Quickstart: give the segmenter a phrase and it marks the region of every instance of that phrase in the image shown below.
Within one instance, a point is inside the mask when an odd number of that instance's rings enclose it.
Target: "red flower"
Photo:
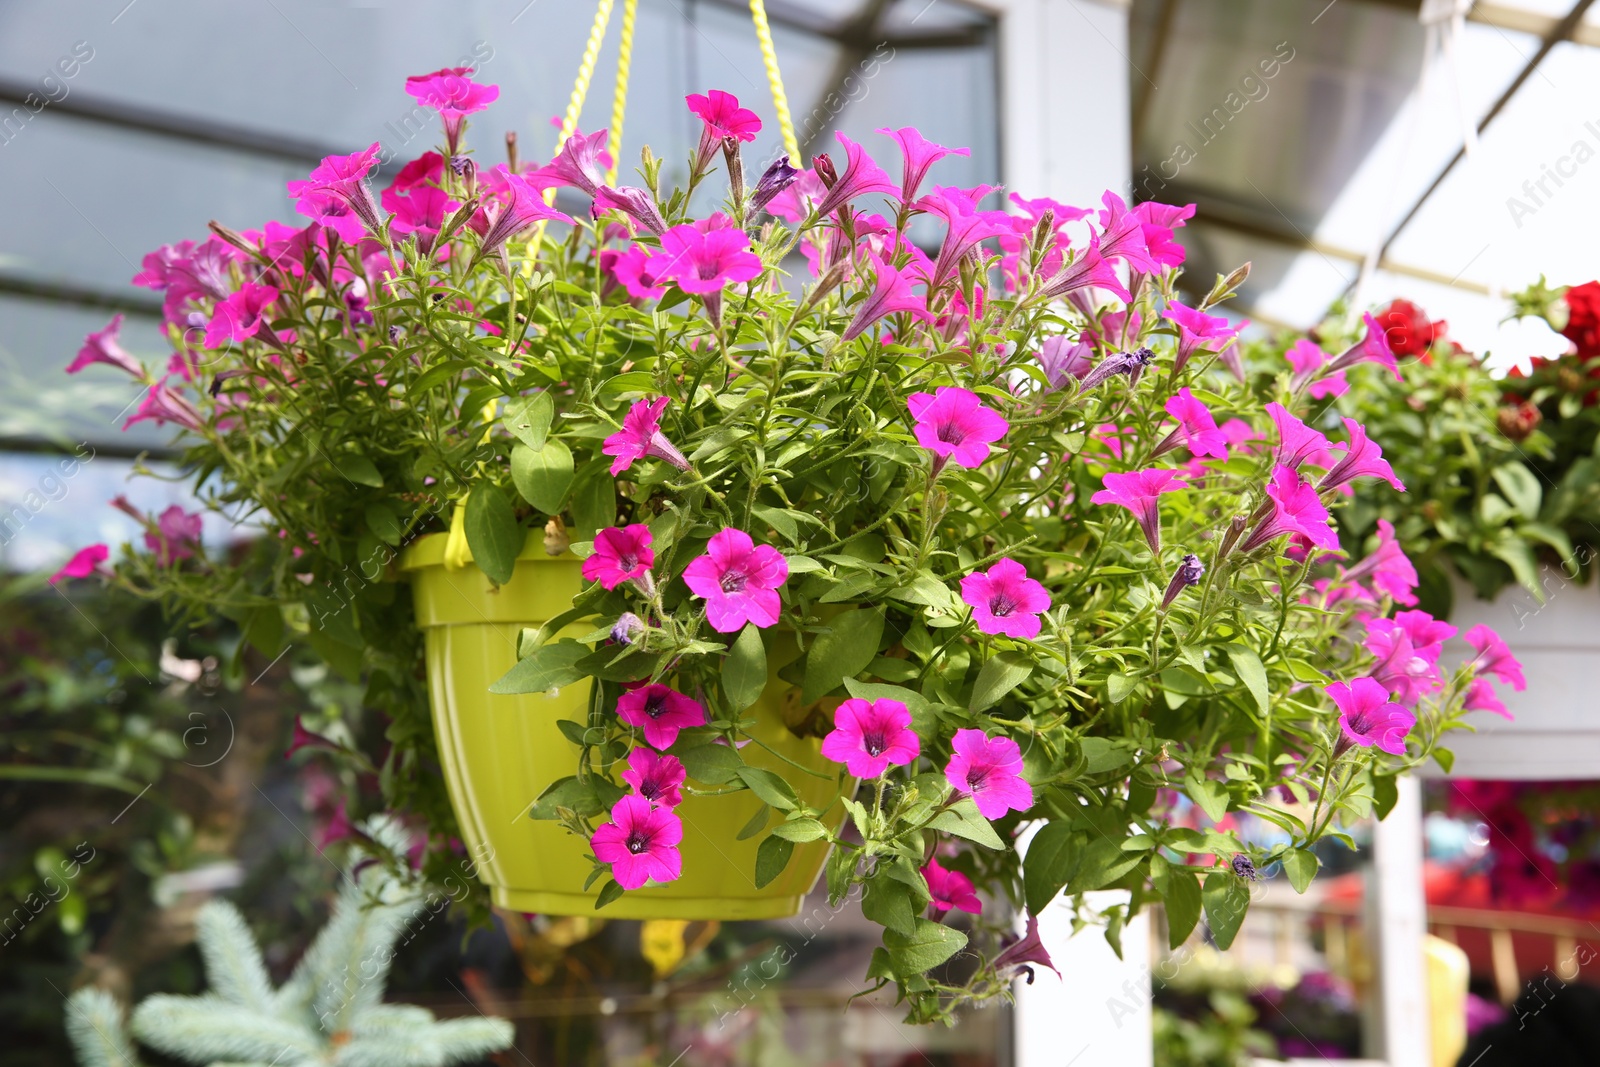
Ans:
[[[1397,357],[1426,356],[1436,341],[1446,339],[1448,324],[1443,320],[1430,322],[1425,312],[1414,303],[1397,298],[1375,316],[1383,328],[1391,350]]]
[[[1576,346],[1578,357],[1585,358],[1600,356],[1600,281],[1591,281],[1577,286],[1570,287],[1563,298],[1568,310],[1568,321],[1561,333]]]

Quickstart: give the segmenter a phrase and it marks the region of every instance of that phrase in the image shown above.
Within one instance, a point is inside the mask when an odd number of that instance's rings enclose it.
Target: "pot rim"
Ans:
[[[431,567],[445,567],[445,548],[449,535],[444,532],[434,532],[419,537],[404,548],[399,555],[398,568],[400,572],[418,571]],[[543,548],[542,535],[537,531],[530,531],[523,547],[516,558],[517,562],[548,563],[559,563],[568,564],[581,561],[569,549],[556,556],[550,556]],[[466,555],[468,560],[473,560],[469,548]]]

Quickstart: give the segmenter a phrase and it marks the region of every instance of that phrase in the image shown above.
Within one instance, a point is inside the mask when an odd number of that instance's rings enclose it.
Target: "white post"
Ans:
[[[976,4],[999,14],[1000,114],[1002,138],[1002,174],[1007,190],[1028,197],[1048,196],[1079,207],[1098,206],[1105,189],[1126,195],[1131,173],[1131,123],[1128,87],[1129,0],[975,0]]]
[[[1123,928],[1121,960],[1110,947],[1100,926],[1090,925],[1074,937],[1071,930],[1071,909],[1064,898],[1057,898],[1039,917],[1040,938],[1062,976],[1037,967],[1032,984],[1017,982],[1014,1015],[1014,1067],[1152,1067],[1152,1001],[1150,968],[1151,928],[1148,911],[1143,911]],[[1128,902],[1128,892],[1114,890],[1085,894],[1088,905],[1097,910]]]
[[[1398,801],[1388,817],[1374,825],[1372,866],[1365,895],[1365,924],[1376,962],[1376,992],[1368,1019],[1368,1037],[1375,1045],[1371,1053],[1394,1067],[1427,1067],[1431,1062],[1427,971],[1423,940],[1426,934],[1426,906],[1423,885],[1423,840],[1421,782],[1409,774],[1398,779]]]

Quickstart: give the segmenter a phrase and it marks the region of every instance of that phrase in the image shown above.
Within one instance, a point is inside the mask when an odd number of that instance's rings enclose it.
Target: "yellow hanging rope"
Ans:
[[[637,0],[625,0],[619,45],[618,66],[615,83],[611,123],[607,148],[613,160],[606,173],[606,185],[615,186],[620,163],[624,117],[628,91]]]
[[[750,7],[786,152],[792,165],[798,167],[803,166],[786,95],[784,88],[763,0],[750,0]]]
[[[576,131],[616,0],[598,0],[596,13],[556,143],[557,155]],[[763,0],[750,0],[750,8],[786,152],[792,165],[801,165],[800,153]],[[606,185],[616,184],[630,72],[637,0],[625,0],[608,146],[613,161],[606,174]],[[445,567],[460,570],[473,560],[465,535],[466,495],[455,503],[444,553]],[[492,401],[482,410],[487,441],[499,405]],[[536,251],[542,244],[546,223],[539,222],[530,243]],[[546,205],[554,203],[555,187],[544,190]],[[532,270],[532,260],[524,264],[525,270]]]

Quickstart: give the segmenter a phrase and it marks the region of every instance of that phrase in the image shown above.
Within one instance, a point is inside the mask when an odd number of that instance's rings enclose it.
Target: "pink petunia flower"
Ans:
[[[1387,368],[1397,381],[1402,378],[1396,357],[1390,346],[1385,329],[1371,313],[1365,313],[1363,317],[1365,332],[1362,339],[1327,364],[1327,372],[1331,374],[1342,371],[1360,362],[1375,362]]]
[[[366,149],[349,155],[325,157],[309,174],[309,181],[303,185],[296,184],[302,196],[308,193],[326,193],[344,200],[372,233],[381,233],[382,225],[378,205],[365,179],[380,162],[381,148],[380,142],[375,142]]]
[[[1441,679],[1434,662],[1416,649],[1408,632],[1390,619],[1370,619],[1367,624],[1368,632],[1363,644],[1365,649],[1376,657],[1376,661],[1370,669],[1371,677],[1404,706],[1411,707],[1439,686]]]
[[[1051,969],[1060,977],[1060,971],[1053,962],[1038,933],[1038,917],[1030,912],[1027,916],[1024,936],[1007,945],[994,960],[995,971],[1003,979],[1011,979],[1019,975],[1025,975],[1027,983],[1031,985],[1034,979],[1034,965]]]
[[[916,199],[917,193],[931,166],[942,158],[952,155],[970,157],[970,148],[948,148],[929,141],[914,127],[905,127],[897,130],[882,127],[875,132],[892,138],[899,145],[903,159],[903,166],[900,193],[901,206],[910,206]]]
[[[416,233],[420,248],[425,252],[431,249],[433,241],[443,227],[445,218],[462,206],[459,202],[449,197],[443,189],[429,185],[414,186],[406,195],[394,197],[392,229],[398,234]]]
[[[755,545],[750,535],[738,529],[727,528],[710,538],[706,554],[690,562],[684,572],[684,581],[695,596],[706,600],[707,619],[714,630],[723,633],[737,632],[749,621],[762,629],[776,624],[781,610],[781,599],[776,591],[788,578],[788,563],[784,556],[769,545]]]
[[[504,183],[506,197],[488,216],[487,226],[483,233],[477,257],[498,254],[510,238],[541,221],[574,222],[570,217],[545,204],[543,190],[531,178],[509,172],[505,164],[499,164],[494,171]]]
[[[1040,287],[1038,298],[1046,301],[1068,296],[1076,291],[1097,288],[1104,289],[1124,301],[1132,300],[1132,296],[1122,282],[1112,262],[1100,252],[1099,237],[1091,236],[1089,247],[1077,253],[1071,261]]]
[[[961,594],[964,602],[972,608],[974,621],[981,632],[992,635],[1001,634],[1014,638],[1031,639],[1037,636],[1041,628],[1040,614],[1050,608],[1052,601],[1048,592],[1042,584],[1028,576],[1023,565],[1004,557],[992,565],[988,572],[975,572],[965,575],[961,581]]]
[[[1405,492],[1405,486],[1395,475],[1389,463],[1383,459],[1381,447],[1367,438],[1365,427],[1354,419],[1344,418],[1344,423],[1350,438],[1349,443],[1335,446],[1345,451],[1318,485],[1319,491],[1339,488],[1357,477],[1383,477],[1396,491]]]
[[[760,257],[750,250],[751,238],[741,230],[730,226],[719,226],[705,231],[694,223],[685,223],[671,228],[661,236],[661,251],[651,260],[651,271],[658,280],[675,281],[684,292],[700,295],[719,294],[728,283],[752,281],[764,270]]]
[[[815,208],[817,215],[825,216],[857,197],[874,192],[898,196],[900,189],[860,146],[842,132],[836,132],[836,138],[845,149],[848,168],[827,191]]]
[[[1163,317],[1174,323],[1178,329],[1179,337],[1173,373],[1180,372],[1194,353],[1202,350],[1221,353],[1233,345],[1238,334],[1248,322],[1241,322],[1238,326],[1231,325],[1225,317],[1208,315],[1173,300],[1163,313]]]
[[[704,725],[707,721],[705,708],[701,703],[660,683],[652,683],[622,693],[617,702],[617,715],[622,722],[640,728],[647,743],[659,750],[665,750],[675,742],[681,730]]]
[[[1331,551],[1338,550],[1337,536],[1329,524],[1329,516],[1314,487],[1308,481],[1302,481],[1295,470],[1285,465],[1278,465],[1266,490],[1272,510],[1263,518],[1242,545],[1242,551],[1249,552],[1285,533],[1302,533],[1316,545]]]
[[[654,806],[642,796],[628,795],[621,798],[611,811],[611,822],[598,827],[590,840],[597,861],[611,865],[613,878],[625,889],[637,889],[649,882],[670,883],[681,876],[682,858],[678,848],[683,836],[682,820],[668,808]]]
[[[104,329],[87,334],[84,345],[66,369],[67,374],[75,374],[91,364],[100,363],[114,366],[141,380],[146,379],[147,373],[142,363],[119,344],[119,333],[124,317],[122,313],[116,313]]]
[[[47,580],[51,586],[69,578],[83,578],[97,572],[109,556],[109,547],[104,544],[93,544],[78,551],[56,572]]]
[[[677,757],[667,754],[660,754],[643,747],[635,747],[628,755],[628,767],[621,776],[639,795],[654,805],[673,808],[682,803],[681,787],[686,779],[686,769]]]
[[[877,778],[892,765],[905,766],[916,760],[920,754],[920,739],[911,728],[912,716],[904,703],[890,699],[868,700],[853,697],[841,703],[834,713],[835,728],[822,740],[821,754],[834,762],[845,764],[851,776],[862,779]]]
[[[1343,736],[1337,748],[1344,749],[1352,745],[1377,748],[1394,755],[1405,755],[1405,737],[1415,723],[1415,716],[1390,700],[1388,691],[1372,677],[1359,677],[1351,683],[1335,682],[1325,687],[1325,691],[1339,709],[1339,721]]]
[[[301,716],[297,714],[293,723],[291,744],[284,753],[285,760],[291,757],[302,748],[320,748],[336,751],[342,750],[342,746],[336,742],[305,727]]]
[[[1522,671],[1522,666],[1506,644],[1492,628],[1480,623],[1467,631],[1463,638],[1476,652],[1471,662],[1478,673],[1492,675],[1509,684],[1518,692],[1524,691],[1527,684]]]
[[[1310,382],[1309,396],[1314,399],[1342,396],[1350,387],[1343,372],[1319,374],[1330,357],[1313,341],[1303,338],[1296,341],[1285,353],[1285,358],[1295,373],[1291,381],[1292,388],[1297,389],[1303,384]]]
[[[844,342],[852,341],[881,319],[891,314],[908,313],[919,319],[926,319],[928,315],[925,298],[912,291],[912,284],[906,272],[899,271],[889,263],[873,258],[872,263],[874,274],[874,290],[859,306],[856,314],[842,336]]]
[[[1023,813],[1033,806],[1034,798],[1032,788],[1022,777],[1023,761],[1018,744],[1008,737],[988,737],[979,729],[960,729],[952,739],[953,754],[945,770],[947,781],[959,793],[973,798],[980,813],[987,819],[997,819],[1012,809]]]
[[[1123,473],[1111,472],[1103,476],[1103,488],[1091,497],[1091,503],[1102,505],[1112,504],[1124,507],[1133,513],[1143,532],[1153,555],[1160,553],[1161,533],[1158,499],[1159,495],[1186,488],[1177,471],[1161,468],[1150,468],[1138,471]]]
[[[607,172],[613,161],[606,147],[608,132],[604,128],[586,136],[575,129],[550,162],[530,175],[530,179],[540,188],[552,186],[568,186],[578,188],[593,198],[604,183]]]
[[[763,126],[756,112],[740,106],[738,100],[733,94],[713,89],[704,95],[692,94],[686,97],[688,108],[702,120],[703,126],[695,157],[694,175],[703,174],[726,137],[733,137],[742,142],[752,142]]]
[[[1456,636],[1458,631],[1456,627],[1433,616],[1427,612],[1419,610],[1397,611],[1392,621],[1409,636],[1418,654],[1436,665],[1441,655],[1443,643]]]
[[[1075,341],[1064,335],[1054,335],[1044,341],[1037,356],[1052,389],[1063,388],[1069,378],[1081,381],[1092,367],[1093,346],[1081,339]]]
[[[1194,396],[1189,388],[1183,387],[1166,401],[1165,411],[1180,423],[1153,451],[1152,458],[1168,452],[1181,439],[1195,457],[1228,458],[1227,438],[1219,428],[1210,410]]]
[[[279,289],[246,281],[237,292],[217,304],[206,329],[205,348],[213,349],[229,343],[238,342],[254,337],[266,323],[266,311],[279,296]]]
[[[1388,520],[1379,518],[1378,523],[1379,546],[1350,569],[1341,571],[1340,578],[1341,583],[1358,583],[1370,580],[1378,595],[1387,595],[1398,604],[1415,605],[1418,601],[1413,592],[1419,583],[1417,572],[1396,539],[1393,526]]]
[[[193,549],[199,542],[203,527],[203,519],[200,513],[188,513],[180,505],[171,505],[162,512],[156,521],[156,530],[144,533],[144,542],[164,566],[193,556]]]
[[[1463,696],[1463,709],[1467,711],[1484,710],[1511,720],[1515,718],[1499,698],[1492,683],[1486,678],[1474,678]]]
[[[659,397],[652,401],[640,400],[634,402],[625,416],[622,429],[606,438],[602,447],[603,454],[615,457],[610,467],[610,473],[615,476],[628,469],[636,461],[643,458],[654,458],[663,460],[682,470],[690,470],[690,463],[666,437],[660,428],[660,419],[670,399],[666,397]]]
[[[631,298],[635,300],[659,299],[666,291],[666,286],[660,283],[652,271],[652,253],[640,246],[635,245],[611,258],[609,268],[616,280],[623,285]],[[602,258],[602,267],[607,262]]]
[[[1009,429],[1009,424],[1004,417],[983,405],[977,394],[963,388],[940,386],[933,394],[915,393],[908,396],[908,407],[915,422],[913,430],[919,444],[935,454],[934,467],[937,472],[951,457],[961,466],[971,469],[981,466],[989,456],[992,442],[1002,439]]]
[[[466,116],[483,110],[499,98],[499,88],[495,85],[483,85],[470,80],[474,70],[470,67],[444,68],[426,75],[407,77],[405,85],[406,91],[423,106],[435,109],[443,121],[448,150],[453,156],[459,146],[462,123]]]
[[[632,524],[625,527],[604,528],[596,535],[592,554],[582,562],[582,577],[588,581],[598,581],[604,589],[611,590],[626,581],[636,581],[647,578],[655,561],[650,528],[643,524]]]
[[[1140,218],[1142,231],[1150,257],[1159,267],[1168,268],[1183,266],[1186,256],[1185,249],[1173,239],[1175,230],[1184,227],[1188,219],[1194,216],[1198,205],[1192,204],[1180,206],[1163,204],[1153,201],[1144,201],[1134,207],[1133,212]]]
[[[1324,435],[1309,427],[1280,404],[1274,402],[1266,405],[1266,410],[1278,431],[1279,443],[1274,455],[1274,463],[1297,471],[1301,464],[1308,461],[1319,467],[1331,467],[1330,443]]]
[[[597,190],[592,207],[593,217],[597,219],[607,211],[618,211],[628,216],[641,228],[659,236],[668,229],[649,191],[641,188],[628,186],[614,188],[603,186]]]
[[[973,882],[965,875],[957,871],[947,870],[934,857],[920,870],[928,885],[931,898],[930,907],[936,913],[942,914],[953,909],[976,915],[982,912],[982,901],[975,895]]]
[[[916,208],[945,220],[947,229],[928,281],[930,293],[956,278],[962,260],[981,242],[1011,231],[1011,217],[1002,211],[980,209],[977,203],[993,189],[984,185],[970,191],[952,187],[935,186],[933,193],[916,202]]]
[[[151,386],[132,416],[124,422],[123,430],[140,421],[153,420],[160,424],[170,422],[192,431],[201,431],[205,426],[198,412],[188,400],[168,387],[164,377]]]
[[[1144,220],[1134,211],[1130,210],[1120,196],[1107,190],[1102,197],[1103,208],[1098,215],[1101,226],[1100,241],[1100,253],[1107,259],[1120,259],[1127,263],[1131,270],[1152,274],[1159,272],[1160,266],[1151,256],[1144,234]]]

